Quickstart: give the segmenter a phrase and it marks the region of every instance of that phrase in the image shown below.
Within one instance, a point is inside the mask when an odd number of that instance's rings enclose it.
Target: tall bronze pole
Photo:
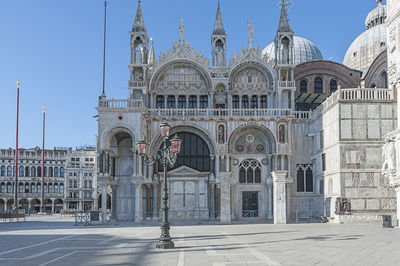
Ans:
[[[16,211],[18,208],[18,152],[18,141],[19,121],[19,89],[20,83],[21,82],[17,81],[17,101],[16,120],[16,140],[15,159],[15,175],[14,194],[14,204],[13,209]]]

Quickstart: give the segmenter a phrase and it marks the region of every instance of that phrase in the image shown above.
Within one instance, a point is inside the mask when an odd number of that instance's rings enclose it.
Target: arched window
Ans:
[[[25,193],[29,193],[30,191],[30,185],[31,184],[27,183],[25,185]]]
[[[241,167],[239,171],[239,183],[246,183],[246,172],[245,168]]]
[[[31,175],[32,177],[36,177],[36,167],[32,166],[31,169]]]
[[[251,108],[254,109],[258,108],[258,97],[255,95],[254,94],[251,98]]]
[[[247,95],[243,95],[242,98],[242,108],[247,109],[249,108],[249,97]]]
[[[43,187],[43,189],[45,193],[48,192],[47,188],[47,184],[44,184]]]
[[[64,177],[64,169],[62,166],[60,169],[60,177]]]
[[[46,165],[43,169],[44,177],[45,177],[49,176],[47,175],[48,173],[47,172],[47,168]]]
[[[331,80],[330,83],[330,92],[332,93],[336,91],[338,87],[337,80]]]
[[[7,193],[12,193],[13,189],[13,187],[11,183],[7,183]]]
[[[58,167],[55,167],[54,170],[54,177],[58,177]]]
[[[64,192],[64,185],[62,182],[60,185],[60,189],[59,187],[60,191],[59,192],[63,194]]]
[[[181,132],[176,135],[182,140],[182,144],[181,151],[178,155],[176,165],[170,169],[174,169],[184,165],[202,172],[209,172],[211,169],[210,151],[206,142],[202,138],[195,134],[186,132]],[[160,163],[158,169],[159,172],[163,171],[163,167]]]
[[[323,93],[323,82],[322,78],[318,77],[316,79],[315,77],[314,86],[314,92],[317,93]]]
[[[31,167],[27,166],[25,168],[25,177],[29,177],[30,175],[30,168]]]
[[[305,80],[301,80],[300,85],[300,92],[303,93],[307,93],[308,89],[308,82]]]
[[[180,95],[178,98],[178,108],[182,109],[186,108],[186,96],[184,95]]]
[[[31,185],[31,191],[32,193],[36,193],[36,185],[37,184],[33,183]]]
[[[306,192],[313,192],[313,173],[311,168],[309,166],[306,171]]]
[[[388,88],[388,76],[386,71],[382,72],[380,76],[380,80],[381,88]]]
[[[49,177],[53,177],[53,168],[51,167],[49,167]]]
[[[78,187],[77,182],[77,180],[74,180],[74,188],[77,188]]]
[[[93,181],[91,180],[89,180],[89,188],[93,188]]]
[[[55,184],[54,187],[54,193],[59,193],[59,188],[58,184]]]
[[[41,166],[38,166],[37,169],[37,177],[41,177],[42,175],[42,171]]]
[[[280,126],[279,124],[279,142],[281,143],[285,143],[286,141],[286,132],[285,127],[282,123]]]
[[[304,192],[304,170],[301,168],[300,167],[297,171],[297,192]]]
[[[170,94],[167,98],[167,108],[172,109],[176,108],[175,96],[171,95]]]
[[[261,167],[260,163],[256,160],[248,159],[248,160],[241,161],[243,162],[239,165],[239,183],[245,183],[250,184],[257,183],[261,183]]]
[[[200,96],[200,108],[208,108],[208,97],[207,95],[204,95]]]
[[[237,109],[241,108],[239,106],[239,96],[237,95],[233,95],[232,100],[232,107],[233,109]]]
[[[1,183],[0,188],[0,193],[5,193],[6,192],[6,188],[5,183]]]
[[[376,85],[373,83],[372,82],[371,88],[376,88]]]
[[[164,96],[160,95],[159,94],[156,98],[156,107],[157,109],[161,109],[165,108]]]
[[[267,95],[262,95],[261,97],[261,101],[260,101],[261,103],[261,107],[262,109],[266,109],[267,107]]]
[[[51,182],[49,185],[49,193],[53,193],[53,185]]]
[[[23,177],[24,177],[24,168],[25,167],[21,166],[20,165],[19,170],[18,176]]]
[[[197,97],[195,95],[191,95],[190,97],[189,95],[189,107],[190,109],[194,109],[197,108]]]
[[[6,168],[3,164],[3,166],[1,166],[1,171],[0,176],[4,176],[2,177],[6,176]]]
[[[8,177],[12,176],[12,168],[13,167],[9,166],[7,168],[7,175]]]
[[[42,188],[42,184],[38,183],[37,184],[37,193],[41,193]]]
[[[24,184],[23,183],[19,183],[18,186],[18,191],[19,193],[23,193],[24,191]]]
[[[84,180],[84,188],[88,188],[88,180]]]
[[[310,165],[300,165],[297,171],[297,192],[313,192],[314,185],[313,176],[312,166]]]

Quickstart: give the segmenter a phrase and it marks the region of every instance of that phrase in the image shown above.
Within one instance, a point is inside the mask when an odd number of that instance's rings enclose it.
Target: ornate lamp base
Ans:
[[[173,249],[174,247],[174,243],[171,239],[167,240],[168,239],[162,240],[161,239],[157,242],[156,247],[156,248],[163,249]]]

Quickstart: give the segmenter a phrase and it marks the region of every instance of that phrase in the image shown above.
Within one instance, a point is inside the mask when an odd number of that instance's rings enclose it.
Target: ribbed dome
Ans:
[[[294,36],[294,53],[295,55],[294,62],[296,65],[311,61],[323,60],[322,54],[318,48],[310,41],[302,37]],[[274,62],[275,58],[275,46],[274,42],[265,47],[262,52],[263,56],[268,58],[268,61]]]
[[[367,17],[366,22],[367,30],[357,37],[351,45],[346,53],[345,58],[344,56],[343,64],[351,68],[363,71],[364,72],[368,70],[370,66],[378,55],[382,52],[386,50],[386,26],[385,22],[386,18],[386,7],[380,3],[378,3],[378,7],[371,11]]]
[[[383,5],[379,3],[378,6],[369,13],[366,19],[365,24],[367,28],[368,29],[381,24],[385,23],[385,22],[387,15],[386,5]]]

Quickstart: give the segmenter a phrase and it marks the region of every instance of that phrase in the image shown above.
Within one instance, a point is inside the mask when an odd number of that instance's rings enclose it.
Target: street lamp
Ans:
[[[163,147],[159,153],[154,160],[150,160],[147,155],[147,143],[143,140],[137,143],[137,150],[139,155],[145,158],[145,163],[151,166],[157,161],[161,162],[163,166],[164,175],[163,200],[163,204],[162,208],[163,212],[163,216],[161,224],[161,235],[159,240],[156,245],[156,248],[165,249],[170,249],[174,248],[174,243],[171,238],[169,233],[170,225],[168,219],[168,197],[167,174],[167,164],[171,167],[175,165],[177,159],[177,155],[180,151],[182,142],[176,134],[170,141],[171,145],[167,148],[167,141],[169,138],[170,130],[170,126],[166,123],[162,123],[160,127],[163,140]]]

